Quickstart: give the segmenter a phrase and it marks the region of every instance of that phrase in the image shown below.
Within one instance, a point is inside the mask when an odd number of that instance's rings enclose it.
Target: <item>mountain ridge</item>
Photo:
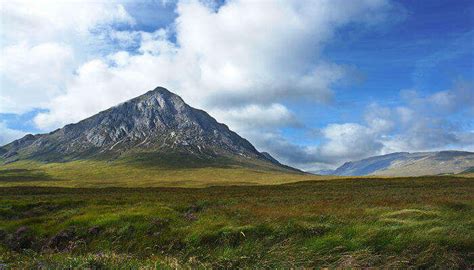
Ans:
[[[474,153],[466,151],[444,150],[445,151],[425,152],[397,152],[384,155],[376,156],[354,161],[347,162],[334,170],[331,174],[342,176],[358,176],[369,175],[392,176],[414,176],[463,173],[462,172],[474,166]]]
[[[141,95],[121,103],[75,123],[66,125],[49,133],[33,135],[29,134],[4,146],[0,147],[0,154],[4,163],[12,162],[25,159],[31,159],[46,162],[63,162],[67,161],[93,158],[104,159],[115,159],[141,153],[161,153],[166,154],[175,153],[193,159],[209,160],[215,158],[223,158],[238,159],[243,162],[247,160],[268,163],[280,168],[298,170],[293,168],[283,165],[267,154],[261,153],[248,141],[229,129],[227,125],[218,122],[206,112],[192,107],[185,103],[182,98],[163,87],[157,87]]]

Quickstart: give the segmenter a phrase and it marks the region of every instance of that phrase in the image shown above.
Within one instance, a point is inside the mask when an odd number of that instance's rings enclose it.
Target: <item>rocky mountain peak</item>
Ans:
[[[143,105],[156,105],[162,108],[169,108],[171,107],[177,109],[183,109],[186,107],[186,103],[182,99],[181,97],[171,92],[165,88],[161,87],[157,87],[153,90],[151,90],[141,96],[126,102],[137,102]]]
[[[186,104],[181,97],[162,87],[158,87],[151,91],[94,115],[77,123],[68,125],[49,134],[28,135],[0,148],[0,154],[4,162],[10,162],[20,159],[32,159],[46,161],[63,161],[96,157],[117,158],[132,153],[149,152],[158,153],[177,153],[199,157],[235,157],[247,159],[255,159],[280,165],[255,149],[252,144],[229,129],[226,125],[219,123],[206,112],[192,107]]]

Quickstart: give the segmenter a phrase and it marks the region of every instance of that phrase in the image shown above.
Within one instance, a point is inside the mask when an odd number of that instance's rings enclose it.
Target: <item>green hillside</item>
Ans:
[[[290,169],[286,169],[280,166],[275,166],[268,162],[264,162],[222,158],[205,160],[201,159],[192,159],[188,156],[172,155],[141,154],[137,156],[130,155],[116,160],[81,160],[75,161],[46,163],[28,160],[15,162],[0,166],[0,186],[47,186],[72,187],[202,187],[216,185],[243,185],[266,184],[278,184],[299,181],[321,179],[321,177],[307,174]]]

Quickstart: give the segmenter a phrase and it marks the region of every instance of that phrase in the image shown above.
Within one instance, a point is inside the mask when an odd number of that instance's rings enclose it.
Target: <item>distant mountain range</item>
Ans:
[[[333,171],[325,171],[324,174],[329,174],[343,176],[356,176],[369,175],[392,176],[417,176],[428,175],[451,174],[456,174],[466,172],[474,171],[474,153],[462,151],[440,151],[438,152],[417,152],[415,153],[401,152],[372,157],[356,161],[347,162]]]
[[[293,168],[281,164],[267,153],[261,153],[248,141],[229,129],[226,125],[219,123],[206,112],[189,106],[177,95],[161,86],[138,97],[101,112],[75,124],[70,124],[47,134],[27,135],[0,148],[0,162],[9,163],[21,160],[35,160],[45,162],[62,162],[86,159],[106,159],[111,160],[124,158],[149,162],[150,156],[173,160],[183,166],[200,164],[204,166],[208,163],[224,161],[228,163],[251,164],[261,164],[280,170],[299,171]]]

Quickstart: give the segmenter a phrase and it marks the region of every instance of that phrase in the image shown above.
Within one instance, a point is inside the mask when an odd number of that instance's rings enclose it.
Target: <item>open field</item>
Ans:
[[[474,178],[440,176],[436,177],[377,179],[339,179],[327,181],[312,181],[281,185],[257,186],[227,186],[199,188],[87,188],[31,187],[0,187],[0,262],[8,267],[91,267],[160,268],[185,266],[204,267],[290,267],[294,266],[317,267],[347,267],[384,266],[394,268],[419,267],[452,268],[469,268],[474,262]]]
[[[203,187],[221,185],[240,185],[279,184],[311,180],[330,179],[336,177],[321,176],[277,170],[273,167],[263,167],[268,164],[256,164],[252,167],[248,164],[240,165],[236,162],[229,163],[223,162],[212,164],[189,166],[189,160],[179,160],[175,162],[155,160],[132,160],[105,161],[97,160],[84,160],[59,163],[44,163],[33,161],[20,161],[0,166],[0,187],[13,186],[45,186],[68,187]],[[186,167],[179,166],[181,161]]]

